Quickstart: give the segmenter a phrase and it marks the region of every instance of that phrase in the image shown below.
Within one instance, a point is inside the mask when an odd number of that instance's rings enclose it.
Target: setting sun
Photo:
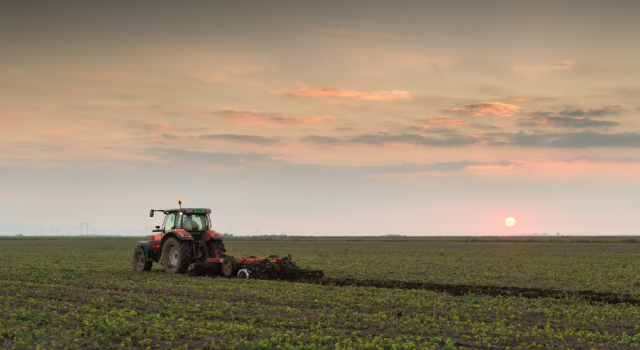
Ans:
[[[515,225],[516,221],[513,217],[509,217],[505,219],[505,225],[510,227]]]

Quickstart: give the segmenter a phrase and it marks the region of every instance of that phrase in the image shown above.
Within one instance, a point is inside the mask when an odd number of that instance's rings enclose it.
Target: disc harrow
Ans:
[[[241,258],[216,251],[216,257],[212,258],[206,258],[202,262],[195,264],[189,274],[193,276],[200,276],[205,275],[214,277],[223,275],[222,276],[230,278],[235,277],[243,279],[282,280],[293,281],[309,279],[319,279],[325,276],[323,270],[311,270],[299,267],[292,259],[291,254],[284,257],[272,255],[267,258],[247,257]]]

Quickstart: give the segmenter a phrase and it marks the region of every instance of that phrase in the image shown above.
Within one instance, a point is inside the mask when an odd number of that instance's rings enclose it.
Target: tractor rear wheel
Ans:
[[[222,272],[225,277],[230,278],[236,276],[239,270],[238,264],[234,258],[228,256],[226,257],[225,257],[222,263]]]
[[[134,269],[139,272],[147,271],[145,272],[147,272],[151,270],[153,262],[151,261],[147,261],[146,258],[146,254],[143,247],[139,246],[135,249],[134,253],[133,260]]]
[[[207,242],[208,253],[209,257],[215,257],[215,251],[219,251],[221,253],[226,253],[226,250],[223,242],[219,240],[214,240],[212,239]]]
[[[174,237],[170,237],[164,244],[162,250],[162,264],[166,272],[171,273],[184,273],[187,271],[192,259],[192,254],[190,245],[187,242],[181,241]]]

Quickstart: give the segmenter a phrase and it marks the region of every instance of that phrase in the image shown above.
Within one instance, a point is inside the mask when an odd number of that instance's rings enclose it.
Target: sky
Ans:
[[[88,221],[93,229],[150,227],[161,224],[161,217],[148,218],[149,209],[175,208],[180,198],[186,207],[211,207],[216,230],[236,234],[361,235],[511,235],[527,233],[628,235],[640,233],[640,38],[639,1],[453,1],[260,1],[226,2],[194,1],[6,2],[0,15],[0,223],[74,227]],[[515,227],[505,227],[504,218],[515,217]]]

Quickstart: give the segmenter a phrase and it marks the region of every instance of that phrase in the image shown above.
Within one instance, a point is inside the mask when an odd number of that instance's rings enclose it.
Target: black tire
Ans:
[[[162,264],[166,272],[171,273],[186,273],[192,260],[192,254],[190,244],[184,241],[181,241],[174,237],[170,237],[164,244],[162,250]]]
[[[222,269],[222,264],[219,264],[217,263],[212,266],[207,268],[209,269],[208,271],[210,276],[213,277],[223,276]]]
[[[228,278],[235,277],[236,277],[237,274],[239,270],[238,264],[234,258],[228,256],[226,257],[225,257],[222,263],[222,272],[224,276]]]
[[[153,262],[146,260],[146,254],[142,246],[137,246],[134,252],[133,259],[133,265],[135,270],[139,272],[148,272],[151,270]]]
[[[216,250],[220,252],[221,253],[226,253],[226,251],[224,243],[220,240],[212,240],[214,239],[207,241],[208,253],[209,257],[215,257],[215,252]]]

